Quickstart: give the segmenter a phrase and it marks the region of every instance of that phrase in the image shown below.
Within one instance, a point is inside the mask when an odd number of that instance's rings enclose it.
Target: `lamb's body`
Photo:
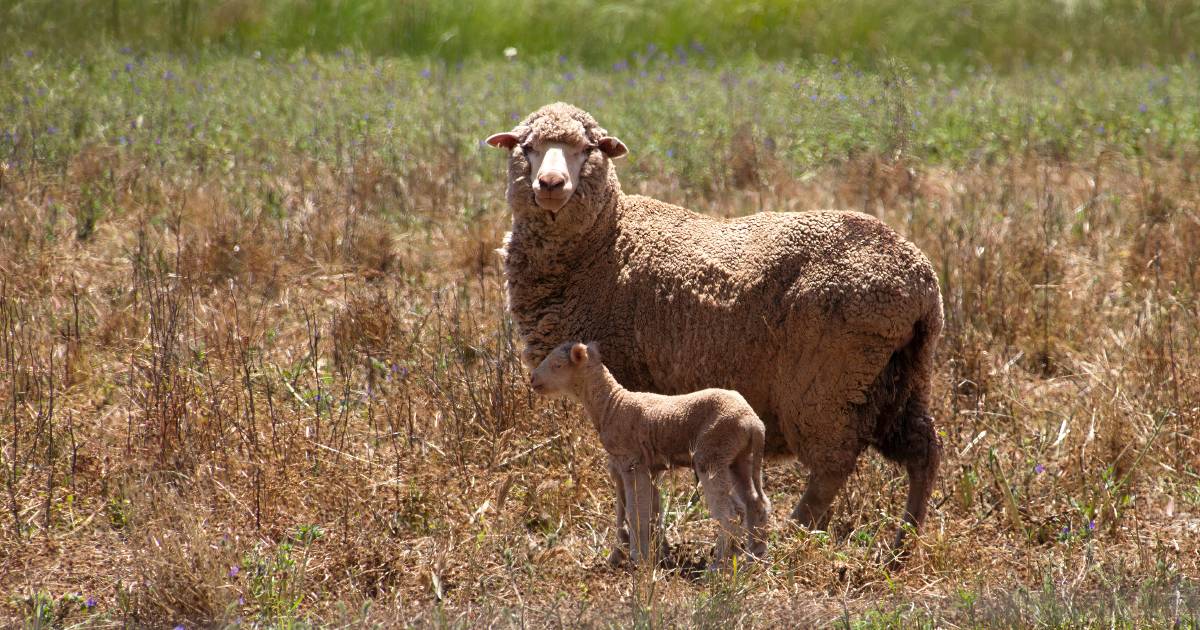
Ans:
[[[810,485],[792,515],[807,525],[824,526],[830,504],[865,447],[874,446],[887,457],[905,463],[911,482],[906,519],[920,525],[936,471],[940,446],[928,414],[933,352],[943,324],[940,292],[933,267],[918,249],[877,219],[855,212],[762,213],[732,220],[715,219],[646,197],[623,195],[610,161],[590,159],[585,163],[576,197],[555,215],[547,216],[525,194],[522,161],[515,150],[509,173],[509,200],[514,209],[513,230],[505,245],[505,269],[511,311],[531,362],[539,360],[565,337],[595,339],[604,347],[607,365],[619,381],[631,389],[676,394],[711,387],[739,390],[766,424],[768,454],[792,454],[813,470]],[[548,107],[530,117],[533,130],[539,133],[539,115],[561,121],[563,115]],[[574,109],[573,120],[591,118]]]
[[[569,343],[561,345],[533,371],[532,384],[541,393],[566,392],[583,404],[610,459],[609,468],[618,484],[617,495],[618,556],[632,533],[636,538],[630,550],[635,563],[649,554],[652,522],[657,522],[657,493],[655,481],[661,472],[674,467],[693,467],[700,478],[710,511],[720,524],[716,558],[719,563],[731,555],[730,537],[738,538],[737,514],[742,516],[751,538],[749,548],[755,555],[765,552],[765,531],[770,505],[762,487],[762,466],[765,426],[739,392],[713,388],[677,396],[630,391],[621,386],[601,362],[596,347]]]

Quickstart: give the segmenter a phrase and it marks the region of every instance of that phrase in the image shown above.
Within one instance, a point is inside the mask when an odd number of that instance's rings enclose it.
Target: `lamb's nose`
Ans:
[[[566,180],[564,176],[555,172],[549,172],[539,176],[538,180],[541,187],[545,190],[551,192],[558,190],[564,187]]]

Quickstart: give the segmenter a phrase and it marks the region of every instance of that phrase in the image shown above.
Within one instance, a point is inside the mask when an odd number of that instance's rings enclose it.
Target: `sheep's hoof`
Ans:
[[[610,552],[608,558],[608,563],[610,567],[617,568],[623,567],[629,564],[629,557],[625,549],[618,547],[613,547]]]

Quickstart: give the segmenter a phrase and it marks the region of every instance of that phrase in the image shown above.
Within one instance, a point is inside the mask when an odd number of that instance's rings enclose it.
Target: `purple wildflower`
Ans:
[[[85,608],[89,609],[89,610],[95,607],[97,603],[94,597],[89,596],[84,604]]]
[[[1096,523],[1094,519],[1088,521],[1088,523],[1087,528],[1089,532],[1094,531],[1096,528]]]
[[[1105,126],[1102,124],[1097,127],[1096,132],[1100,135],[1104,135],[1106,132]]]
[[[124,65],[124,69],[126,73],[128,73],[132,72],[133,66],[133,64],[128,62]]]
[[[427,79],[431,77],[432,74],[430,69],[426,68],[419,73],[422,77]]]
[[[1045,468],[1043,464],[1040,463],[1036,465],[1034,470],[1036,474],[1042,474],[1045,472]]]
[[[182,624],[177,624],[179,625],[175,626],[174,630],[186,630],[185,626]]]
[[[673,149],[669,147],[666,151],[666,155],[668,159],[669,159],[673,158],[675,153]]]
[[[563,76],[564,80],[568,82],[572,81],[576,78],[574,74],[575,73],[567,71]]]
[[[623,71],[628,69],[628,63],[625,59],[620,61],[613,64],[613,71]]]
[[[1148,107],[1146,103],[1141,103],[1138,108],[1139,113],[1145,113],[1148,111]]]
[[[26,58],[32,58],[33,54],[33,50],[26,50],[25,49],[24,54]]]
[[[227,575],[231,578],[235,578],[240,572],[240,567],[237,565],[231,565]]]
[[[47,128],[47,134],[50,135],[54,135],[58,132],[58,128],[52,125]]]

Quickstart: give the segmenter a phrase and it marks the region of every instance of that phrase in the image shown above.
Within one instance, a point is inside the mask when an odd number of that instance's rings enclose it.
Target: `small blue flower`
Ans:
[[[1096,131],[1099,135],[1103,135],[1106,133],[1106,129],[1104,125],[1102,124],[1097,127]]]
[[[424,68],[426,69],[421,70],[420,74],[422,77],[427,79],[431,77],[432,74],[430,69],[428,68]]]
[[[673,149],[669,147],[666,151],[666,155],[668,159],[670,159],[674,157],[675,153]]]
[[[186,630],[185,626],[182,624],[177,624],[179,625],[175,626],[174,630]]]
[[[32,50],[25,50],[23,55],[27,58],[32,58],[33,54],[34,54]]]
[[[95,607],[97,603],[94,597],[89,596],[83,605],[89,610]]]
[[[572,72],[566,72],[563,76],[564,80],[568,82],[573,81],[575,78],[575,74]]]
[[[54,135],[58,132],[58,128],[52,125],[47,128],[47,134],[50,135]]]
[[[231,565],[227,575],[231,578],[235,578],[240,572],[240,567],[237,565]]]
[[[1087,527],[1088,531],[1094,531],[1096,528],[1096,523],[1094,519],[1090,520],[1089,521]]]
[[[1141,103],[1138,108],[1139,113],[1145,113],[1148,111],[1148,107],[1146,103]]]
[[[623,71],[628,69],[628,63],[625,59],[620,61],[613,64],[613,71]]]
[[[133,64],[127,62],[124,66],[124,71],[128,73],[132,72],[133,66]]]
[[[563,64],[567,63],[568,59],[566,55],[560,54],[557,59],[559,64]]]
[[[1035,473],[1040,475],[1041,474],[1045,472],[1045,468],[1044,465],[1039,463],[1035,467]]]

